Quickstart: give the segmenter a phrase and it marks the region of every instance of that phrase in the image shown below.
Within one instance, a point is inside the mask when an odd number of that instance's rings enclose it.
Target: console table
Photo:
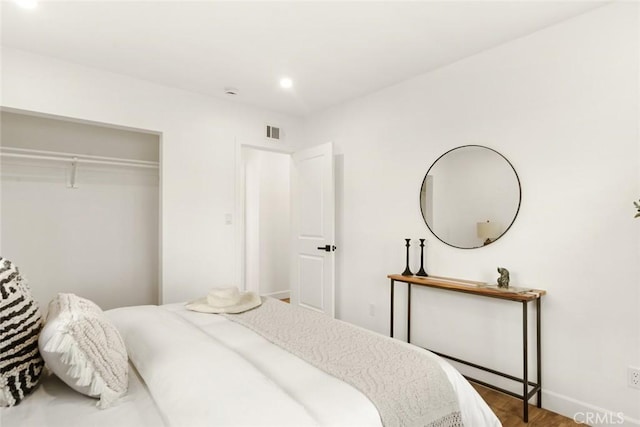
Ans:
[[[414,285],[470,294],[483,297],[497,298],[508,301],[522,303],[522,351],[523,363],[522,378],[466,361],[428,349],[430,351],[442,357],[509,379],[521,383],[523,387],[522,394],[515,393],[482,381],[467,377],[471,381],[523,400],[523,421],[528,423],[528,401],[537,394],[537,407],[541,408],[541,297],[547,293],[543,290],[531,289],[520,292],[516,290],[502,289],[484,283],[440,277],[433,277],[405,276],[397,274],[392,274],[387,276],[390,280],[390,302],[391,306],[390,317],[390,337],[394,336],[394,287],[395,281],[407,283],[407,342],[410,343],[411,333],[411,287]],[[527,310],[529,302],[535,302],[536,308],[536,382],[530,381],[528,375],[528,337]]]

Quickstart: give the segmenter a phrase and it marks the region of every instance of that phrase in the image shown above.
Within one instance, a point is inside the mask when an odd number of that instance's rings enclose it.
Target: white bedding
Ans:
[[[76,393],[58,381],[46,380],[44,385],[18,406],[1,410],[0,427],[35,426],[192,426],[208,425],[223,426],[293,425],[358,426],[380,426],[380,419],[374,405],[356,389],[308,364],[271,343],[259,335],[221,316],[187,311],[181,304],[158,306],[131,307],[112,310],[107,313],[121,331],[129,352],[130,359],[145,382],[140,381],[135,370],[131,376],[129,392],[120,404],[111,409],[101,410],[95,407],[95,400]],[[442,359],[417,347],[409,347],[439,361],[457,394],[465,426],[500,426],[498,419],[466,380],[450,365]],[[162,365],[164,374],[157,373]]]
[[[144,384],[133,367],[130,364],[128,392],[115,406],[102,410],[96,407],[97,400],[79,393],[72,389],[50,372],[42,376],[40,386],[17,406],[9,408],[0,408],[0,427],[153,427],[157,427],[165,425],[155,404]]]

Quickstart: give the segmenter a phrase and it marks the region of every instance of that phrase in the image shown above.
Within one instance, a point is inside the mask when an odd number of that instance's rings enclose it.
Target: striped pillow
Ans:
[[[32,297],[28,286],[15,265],[10,261],[0,257],[0,406],[13,406],[18,404],[23,398],[37,387],[44,363],[38,348],[38,338],[42,325],[41,314],[37,303]]]

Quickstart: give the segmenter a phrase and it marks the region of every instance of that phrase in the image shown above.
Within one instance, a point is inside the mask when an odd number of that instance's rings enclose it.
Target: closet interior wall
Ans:
[[[49,301],[59,292],[73,293],[92,300],[105,309],[123,306],[159,303],[159,135],[33,115],[2,111],[0,115],[0,255],[15,262],[27,279],[34,297],[45,311]],[[79,159],[74,168],[72,157]],[[102,159],[123,159],[117,162]]]

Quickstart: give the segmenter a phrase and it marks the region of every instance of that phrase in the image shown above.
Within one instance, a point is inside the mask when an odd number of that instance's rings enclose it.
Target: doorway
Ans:
[[[243,194],[244,207],[243,266],[244,289],[262,295],[282,299],[290,297],[290,237],[291,233],[290,208],[290,172],[291,156],[287,153],[271,151],[254,147],[242,146],[241,151],[244,189]]]

